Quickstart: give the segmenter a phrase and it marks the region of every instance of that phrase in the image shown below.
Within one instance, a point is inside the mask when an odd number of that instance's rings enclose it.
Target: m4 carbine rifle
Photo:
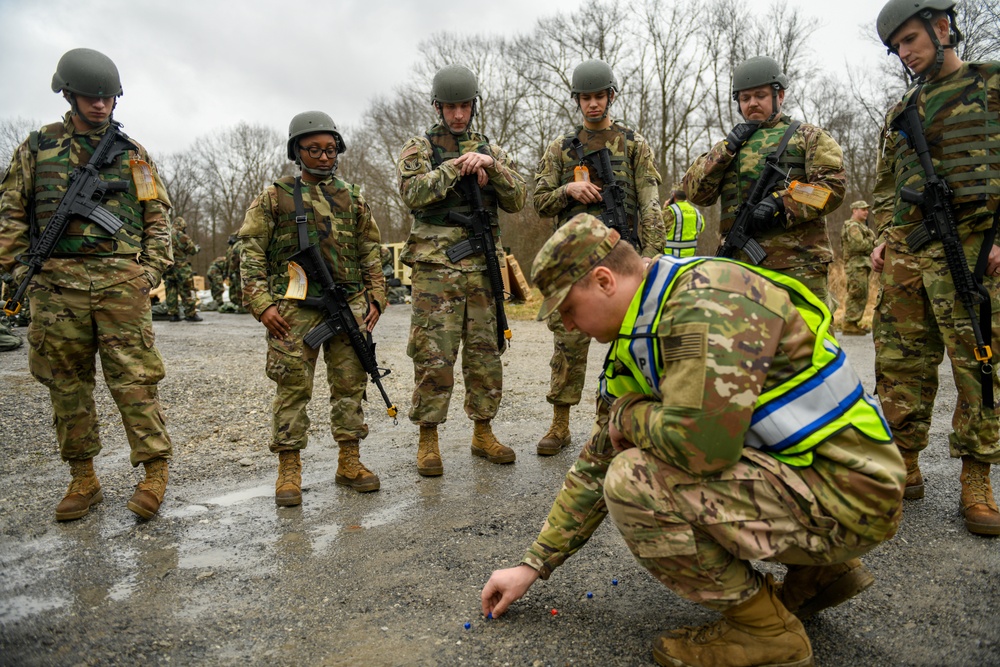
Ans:
[[[321,296],[301,299],[304,305],[317,308],[323,311],[325,319],[303,337],[303,342],[311,348],[316,349],[333,336],[345,333],[364,370],[378,389],[387,407],[387,414],[395,420],[398,410],[389,398],[380,380],[392,372],[379,367],[375,355],[375,345],[367,331],[363,333],[356,321],[343,287],[335,282],[317,246],[310,245],[292,255],[289,261],[302,267],[309,279],[318,283],[321,288]]]
[[[955,286],[957,296],[970,317],[975,341],[974,356],[979,361],[985,390],[987,381],[992,388],[992,348],[985,342],[975,307],[990,298],[985,287],[977,282],[970,269],[964,253],[951,203],[952,191],[944,180],[936,174],[916,103],[920,90],[919,86],[911,95],[903,110],[892,122],[892,127],[901,133],[909,145],[916,153],[925,177],[923,191],[919,192],[909,187],[901,187],[900,196],[903,201],[919,206],[924,217],[921,225],[907,236],[906,242],[911,251],[916,251],[931,241],[936,240],[942,243],[947,265]]]
[[[602,181],[601,196],[602,200],[601,204],[603,209],[599,217],[605,225],[619,232],[620,236],[638,250],[640,249],[640,241],[636,227],[638,222],[634,225],[629,224],[625,206],[626,195],[624,188],[617,180],[614,173],[609,150],[607,146],[584,155],[582,142],[575,137],[571,145],[577,153],[582,166],[585,162],[588,167],[593,169],[595,174]]]
[[[490,214],[483,204],[482,193],[475,174],[469,174],[461,179],[460,187],[471,206],[469,216],[450,210],[448,214],[449,219],[464,225],[468,233],[467,238],[448,249],[446,253],[450,261],[457,262],[466,257],[475,254],[483,254],[486,262],[487,272],[496,309],[498,352],[504,352],[512,336],[504,309],[504,289],[496,245],[493,237]]]
[[[70,175],[67,189],[54,213],[48,220],[42,234],[35,239],[27,253],[18,256],[17,260],[29,267],[12,297],[3,304],[3,312],[10,317],[17,314],[21,308],[21,302],[29,283],[51,256],[73,217],[78,216],[97,224],[110,234],[116,234],[124,222],[100,204],[109,193],[129,191],[129,180],[105,181],[100,178],[100,170],[110,165],[125,150],[136,150],[135,146],[120,129],[120,124],[112,119],[108,128],[87,164],[76,168]]]

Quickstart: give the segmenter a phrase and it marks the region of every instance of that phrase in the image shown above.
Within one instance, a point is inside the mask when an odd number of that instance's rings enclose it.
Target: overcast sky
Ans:
[[[409,0],[329,0],[311,3],[246,0],[224,2],[220,0],[0,0],[0,73],[0,119],[20,117],[51,123],[66,111],[65,102],[50,90],[51,78],[60,55],[74,47],[94,48],[110,56],[119,68],[125,93],[115,114],[127,131],[156,155],[187,149],[194,138],[243,120],[268,125],[284,133],[292,116],[306,109],[323,109],[342,125],[358,124],[371,97],[389,92],[405,80],[418,56],[418,43],[438,31],[491,34],[529,32],[538,18],[576,10],[582,0],[502,0],[498,2],[413,2]],[[873,66],[886,56],[884,50],[861,38],[859,25],[873,26],[882,0],[843,0],[797,3],[804,13],[821,21],[815,40],[815,57],[831,70],[847,61],[859,66]],[[744,0],[765,11],[771,0]]]

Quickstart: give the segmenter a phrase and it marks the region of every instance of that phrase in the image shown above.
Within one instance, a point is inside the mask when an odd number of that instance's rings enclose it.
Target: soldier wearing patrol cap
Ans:
[[[970,533],[1000,536],[1000,516],[989,478],[990,465],[1000,463],[1000,394],[995,346],[1000,337],[1000,249],[995,244],[997,217],[1000,213],[1000,127],[995,120],[1000,103],[1000,62],[963,62],[954,49],[962,37],[955,20],[955,0],[890,0],[877,17],[877,32],[890,53],[897,55],[918,82],[887,112],[877,168],[873,210],[880,242],[871,255],[873,269],[880,274],[881,295],[874,319],[877,392],[907,465],[906,498],[923,498],[925,488],[917,457],[927,445],[940,362],[948,351],[958,393],[949,442],[951,456],[962,460],[960,510]],[[927,215],[904,188],[924,198],[931,180],[946,183],[944,199],[950,210],[959,247],[952,255],[953,266],[965,273],[966,294],[974,292],[971,307],[962,303],[939,236],[915,243],[924,234]],[[920,124],[904,133],[900,127],[914,107]],[[922,133],[929,152],[912,147]],[[978,325],[985,347],[980,346],[973,329]],[[928,157],[934,174],[928,174],[924,165]]]
[[[724,239],[736,220],[738,208],[745,204],[754,184],[763,173],[767,156],[778,153],[777,168],[784,174],[754,207],[749,232],[767,254],[761,265],[793,277],[802,282],[825,302],[828,293],[827,274],[832,255],[824,217],[840,206],[845,192],[846,177],[841,147],[823,128],[794,120],[782,111],[789,80],[774,59],[758,55],[736,66],[733,74],[732,95],[743,121],[735,125],[725,138],[696,160],[684,176],[684,188],[691,202],[701,206],[710,206],[721,198],[720,231]],[[793,180],[812,187],[811,196],[806,196],[804,187],[794,190],[789,187]],[[748,257],[741,252],[735,258],[745,262]]]
[[[610,114],[618,92],[618,82],[607,62],[594,59],[582,63],[573,70],[570,92],[582,117],[582,124],[551,142],[536,168],[533,204],[539,216],[553,218],[556,229],[578,213],[587,212],[599,216],[602,211],[602,189],[605,184],[583,163],[583,156],[606,148],[616,181],[624,192],[626,220],[637,232],[639,253],[649,258],[663,251],[665,240],[658,188],[661,181],[650,146],[641,135]],[[549,429],[538,442],[536,452],[543,456],[555,455],[570,443],[569,416],[571,406],[580,403],[585,380],[590,338],[581,332],[565,332],[559,319],[553,316],[546,324],[554,336],[554,350],[550,362],[550,389],[545,399],[553,406],[553,419]]]
[[[305,294],[298,293],[290,283],[289,265],[293,255],[309,246],[316,246],[334,281],[343,287],[359,327],[371,333],[386,306],[385,283],[381,268],[379,229],[358,186],[347,183],[336,176],[336,165],[347,146],[331,117],[320,110],[298,113],[290,122],[286,154],[299,167],[300,175],[284,177],[264,189],[250,205],[238,235],[243,298],[251,313],[265,326],[267,334],[266,374],[277,384],[272,406],[271,452],[278,454],[278,475],[275,488],[275,503],[281,507],[301,504],[301,451],[307,447],[309,420],[306,409],[312,395],[314,376],[320,350],[308,346],[302,338],[326,319],[323,310],[302,304],[301,297],[320,297],[323,287],[310,279]],[[330,393],[331,433],[340,450],[334,482],[362,493],[380,489],[380,478],[360,461],[360,443],[369,433],[361,403],[369,379],[345,331],[321,345]]]
[[[500,615],[540,577],[545,578],[584,544],[608,513],[638,561],[671,590],[724,616],[708,628],[675,630],[656,638],[652,654],[661,665],[812,665],[811,645],[800,620],[862,592],[874,579],[857,558],[894,534],[900,521],[904,466],[875,401],[865,392],[831,333],[832,316],[824,304],[799,282],[785,275],[723,259],[658,257],[648,263],[597,219],[583,213],[558,230],[541,249],[533,264],[533,280],[545,297],[538,319],[557,313],[569,331],[578,329],[612,346],[601,381],[600,411],[591,437],[568,474],[539,535],[517,567],[495,571],[481,593],[483,614]],[[781,588],[749,561],[767,559],[789,565]]]
[[[844,223],[841,236],[843,258],[847,292],[846,296],[845,313],[842,330],[845,335],[865,335],[869,330],[860,323],[868,301],[868,289],[871,266],[870,255],[874,247],[875,234],[867,225],[869,205],[862,199],[850,204],[852,216]]]
[[[471,453],[497,464],[514,463],[515,452],[498,441],[490,427],[502,397],[502,367],[497,337],[497,313],[484,254],[476,253],[452,262],[447,251],[468,238],[468,230],[448,213],[468,214],[474,204],[461,186],[462,178],[475,175],[490,222],[498,255],[502,254],[498,220],[499,210],[516,213],[523,207],[526,196],[525,184],[512,159],[484,135],[470,130],[479,100],[479,83],[475,74],[465,66],[449,65],[436,72],[430,98],[439,120],[424,134],[407,141],[396,164],[400,192],[414,219],[400,260],[411,267],[412,322],[407,352],[414,364],[415,386],[409,419],[420,427],[417,457],[417,473],[425,477],[444,474],[438,439],[438,426],[446,421],[454,382],[454,368],[461,345],[466,414],[474,423]]]
[[[131,465],[144,464],[145,474],[126,507],[146,520],[157,512],[164,498],[172,449],[156,387],[164,375],[164,365],[154,343],[149,294],[172,261],[168,213],[171,202],[146,149],[122,133],[112,114],[123,91],[116,65],[104,53],[79,47],[62,55],[52,80],[52,91],[61,94],[71,107],[61,122],[43,126],[18,147],[0,185],[0,272],[13,271],[16,280],[25,268],[16,261],[17,255],[32,253],[32,240],[42,234],[55,213],[72,178],[87,178],[74,170],[86,166],[106,135],[113,146],[128,146],[97,167],[103,181],[125,183],[102,199],[101,207],[123,223],[113,235],[89,218],[73,215],[50,257],[30,282],[31,310],[29,368],[33,376],[50,390],[61,457],[70,465],[72,482],[54,514],[59,521],[81,518],[104,497],[92,461],[101,450],[95,401],[95,354],[100,354],[104,378],[119,410],[131,450]]]

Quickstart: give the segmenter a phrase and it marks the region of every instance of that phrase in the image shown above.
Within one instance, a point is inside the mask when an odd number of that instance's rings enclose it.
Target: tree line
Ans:
[[[653,149],[662,179],[662,201],[696,157],[722,138],[739,119],[730,91],[731,72],[742,60],[757,55],[769,55],[779,61],[790,81],[783,110],[794,118],[826,128],[843,148],[848,179],[846,201],[871,198],[883,114],[909,84],[901,64],[892,56],[874,71],[850,69],[828,57],[821,62],[810,47],[819,23],[785,0],[776,0],[765,13],[755,13],[740,0],[711,0],[696,4],[681,0],[647,0],[632,3],[606,0],[585,4],[574,13],[558,13],[539,19],[529,31],[514,35],[435,33],[422,43],[408,83],[370,101],[358,124],[341,128],[349,149],[339,161],[338,175],[361,186],[387,243],[406,240],[411,217],[399,196],[394,164],[405,141],[425,131],[437,118],[429,100],[433,73],[446,64],[463,64],[479,77],[481,100],[472,126],[511,153],[529,183],[546,146],[581,122],[569,92],[572,70],[585,59],[598,58],[610,63],[620,86],[611,113],[644,136]],[[187,150],[156,158],[177,214],[183,217],[203,252],[194,259],[195,271],[203,274],[211,260],[225,252],[228,236],[238,230],[250,201],[268,184],[295,171],[285,153],[285,130],[242,122],[196,139]],[[958,21],[965,37],[958,51],[963,60],[995,59],[1000,55],[1000,0],[966,0],[958,5]],[[551,221],[540,220],[529,205],[522,213],[501,216],[503,240],[527,270],[535,253],[551,232]],[[0,156],[9,153],[35,125],[21,118],[0,122]],[[698,247],[710,255],[718,240],[718,207],[704,210],[708,227]],[[835,250],[839,250],[839,230],[850,211],[840,210],[828,220]],[[883,50],[872,25],[859,25],[874,49]]]

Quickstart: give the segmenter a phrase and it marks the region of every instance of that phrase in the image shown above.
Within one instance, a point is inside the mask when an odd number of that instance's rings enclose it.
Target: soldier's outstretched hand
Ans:
[[[484,587],[481,596],[482,613],[485,617],[491,614],[494,619],[505,613],[511,603],[521,598],[530,587],[539,577],[539,573],[531,567],[522,564],[512,568],[503,569],[494,571]]]

